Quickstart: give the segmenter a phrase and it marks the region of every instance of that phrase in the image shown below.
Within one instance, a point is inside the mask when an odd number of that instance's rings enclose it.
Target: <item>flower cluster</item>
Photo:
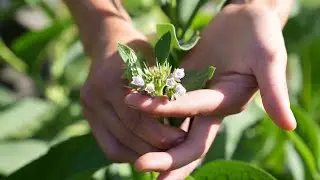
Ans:
[[[134,90],[141,92],[146,93],[152,96],[160,96],[165,95],[169,97],[171,99],[175,99],[180,96],[182,96],[186,93],[186,89],[184,87],[181,83],[182,78],[184,78],[185,74],[184,69],[175,69],[171,74],[171,66],[167,63],[162,64],[164,65],[157,64],[157,66],[153,67],[145,67],[142,72],[144,73],[132,77],[131,86]]]

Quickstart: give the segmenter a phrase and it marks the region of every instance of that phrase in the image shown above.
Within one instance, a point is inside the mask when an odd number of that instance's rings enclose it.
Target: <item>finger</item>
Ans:
[[[200,162],[201,160],[199,159],[183,167],[172,171],[164,172],[160,173],[158,180],[169,180],[176,179],[174,180],[184,179],[189,175],[190,175]]]
[[[148,152],[152,152],[161,151],[150,144],[146,142],[142,139],[135,135],[131,130],[126,128],[115,112],[112,106],[106,103],[104,103],[93,98],[91,100],[91,106],[95,107],[93,108],[88,107],[93,110],[97,113],[97,116],[103,118],[103,119],[99,120],[103,122],[104,127],[106,127],[113,136],[125,146],[130,149],[138,153],[139,154],[144,154]]]
[[[88,111],[86,111],[85,115],[92,130],[94,137],[96,138],[97,142],[102,150],[107,156],[110,159],[115,162],[120,163],[133,163],[139,156],[138,154],[122,145],[105,127],[104,129],[103,120],[105,119],[96,116],[96,114]]]
[[[148,153],[140,157],[135,163],[136,168],[141,171],[163,171],[174,170],[182,167],[204,156],[210,147],[220,126],[220,119],[213,119],[210,117],[198,117],[195,118],[190,132],[185,142],[173,148],[166,152],[160,152]]]
[[[159,116],[174,117],[182,117],[200,115],[206,115],[210,113],[217,108],[224,98],[224,94],[222,92],[214,90],[209,90],[200,90],[188,92],[188,93],[174,101],[170,101],[166,98],[162,97],[156,97],[152,98],[136,93],[127,95],[125,101],[129,106],[135,109],[139,109],[139,110]]]
[[[170,126],[162,124],[152,116],[137,110],[128,107],[125,103],[123,99],[121,101],[117,100],[113,100],[113,105],[115,110],[123,124],[135,134],[142,139],[157,148],[164,150],[166,150],[184,141],[186,134],[183,130]],[[122,96],[125,97],[125,95]]]
[[[266,60],[261,60],[259,67],[255,72],[260,90],[263,103],[264,107],[266,111],[274,122],[280,127],[286,130],[292,130],[296,128],[296,121],[294,116],[290,108],[290,104],[289,99],[286,78],[286,56],[285,51],[278,50],[277,53],[266,56]]]

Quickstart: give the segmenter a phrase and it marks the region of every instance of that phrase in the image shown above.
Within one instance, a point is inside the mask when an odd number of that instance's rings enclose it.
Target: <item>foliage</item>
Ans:
[[[157,175],[153,173],[140,173],[128,164],[116,164],[105,158],[91,134],[82,114],[79,99],[80,88],[86,78],[90,62],[83,51],[74,23],[65,6],[60,2],[52,4],[43,0],[12,1],[4,7],[0,6],[0,31],[1,35],[0,46],[0,178],[17,179],[93,179],[97,180],[108,179],[153,179]],[[201,165],[192,175],[194,179],[246,179],[250,178],[255,179],[316,180],[320,178],[320,145],[319,141],[320,105],[319,77],[320,37],[320,4],[318,0],[298,0],[292,15],[283,31],[289,56],[287,73],[292,109],[298,122],[297,131],[285,132],[276,127],[265,114],[258,94],[245,112],[227,118],[213,145]],[[175,69],[179,66],[179,60],[199,41],[199,31],[205,27],[218,11],[221,1],[215,0],[124,0],[124,4],[132,17],[136,27],[150,37],[158,37],[149,40],[155,46],[155,53],[159,61],[168,59]],[[38,28],[27,22],[14,18],[26,7],[39,13],[45,20]],[[18,22],[20,28],[28,31],[12,35],[14,32],[4,30],[12,22]],[[212,76],[214,69],[210,69],[199,76],[208,79]],[[193,74],[188,79],[186,74],[186,84],[194,84]],[[190,91],[200,87],[185,86]]]

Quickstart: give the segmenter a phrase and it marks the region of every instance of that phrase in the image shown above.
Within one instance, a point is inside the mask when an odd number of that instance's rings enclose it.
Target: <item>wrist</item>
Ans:
[[[91,32],[86,34],[81,34],[81,37],[85,50],[91,58],[95,61],[104,59],[108,57],[117,52],[117,45],[119,41],[126,44],[133,41],[137,40],[142,41],[146,41],[145,36],[134,27],[132,23],[115,17],[109,17],[100,22],[98,28]]]
[[[107,53],[111,53],[115,51],[117,42],[119,41],[128,42],[133,38],[137,38],[142,39],[143,37],[133,26],[129,16],[127,14],[123,8],[121,4],[121,0],[65,0],[65,4],[66,3],[71,13],[78,28],[82,43],[87,53],[92,59],[96,59]]]

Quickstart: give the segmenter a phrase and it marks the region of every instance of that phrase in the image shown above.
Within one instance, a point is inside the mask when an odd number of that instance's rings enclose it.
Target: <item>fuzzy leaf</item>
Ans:
[[[171,42],[171,33],[169,32],[167,32],[159,39],[155,46],[155,53],[157,61],[159,64],[163,64],[168,58],[170,52]]]
[[[215,67],[211,66],[203,70],[197,71],[186,71],[185,76],[182,81],[183,86],[188,90],[186,91],[191,91],[200,89],[204,88],[208,80],[209,80],[212,78],[215,71]]]
[[[132,49],[128,46],[124,44],[120,43],[118,43],[118,50],[121,57],[124,62],[125,66],[125,70],[124,73],[125,77],[129,80],[131,80],[133,76],[135,76],[143,74],[141,66],[141,63],[138,58],[134,50]]]
[[[163,36],[165,34],[169,32],[170,32],[171,36],[171,47],[180,50],[187,51],[191,49],[196,45],[200,38],[199,36],[196,36],[193,38],[188,42],[183,44],[179,42],[178,37],[177,39],[176,31],[174,25],[170,24],[158,24],[157,27],[157,35],[159,38]]]

